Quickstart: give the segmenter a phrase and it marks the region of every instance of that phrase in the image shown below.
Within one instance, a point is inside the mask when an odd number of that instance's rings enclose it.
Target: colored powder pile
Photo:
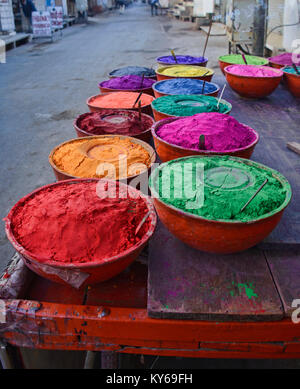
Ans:
[[[105,81],[99,84],[100,87],[113,89],[128,90],[136,90],[148,88],[151,88],[155,80],[144,78],[144,81],[141,76],[133,75],[127,75],[129,76],[118,77]]]
[[[155,77],[156,75],[154,70],[150,68],[137,66],[128,66],[122,68],[116,69],[109,73],[110,76],[120,77],[128,75],[133,75],[149,77]]]
[[[297,64],[295,65],[300,65],[300,55],[295,54],[291,53],[282,53],[282,54],[272,57],[269,58],[269,61],[279,65],[286,66],[292,66],[293,63]]]
[[[270,77],[280,77],[284,74],[281,70],[272,68],[267,66],[242,65],[231,65],[225,68],[228,73],[242,76],[251,77],[261,77],[265,78]]]
[[[174,66],[159,68],[157,72],[164,75],[176,77],[197,77],[202,76],[207,72],[209,73],[205,74],[208,76],[214,74],[213,70],[204,67],[196,66],[191,66],[178,65]]]
[[[139,119],[139,113],[135,111],[125,111],[105,110],[101,112],[96,112],[86,113],[80,116],[77,121],[77,126],[84,131],[92,135],[104,135],[108,134],[117,135],[128,135],[126,136],[136,135],[148,130],[153,125],[153,120],[148,116],[144,114],[141,115],[141,122]]]
[[[162,125],[156,132],[160,138],[171,144],[183,147],[188,149],[199,150],[199,139],[200,135],[205,135],[205,150],[217,151],[224,152],[230,150],[239,149],[249,145],[256,139],[255,134],[246,126],[240,123],[235,119],[229,115],[218,113],[205,113],[201,114],[197,114],[190,117],[174,120],[173,122]]]
[[[208,59],[205,57],[197,57],[186,55],[176,55],[176,57],[177,63],[173,57],[174,56],[170,55],[168,56],[162,56],[157,58],[157,62],[165,64],[174,64],[191,65],[200,64],[204,62],[207,62]]]
[[[151,163],[150,156],[147,150],[140,145],[127,138],[124,139],[117,137],[106,137],[95,139],[86,140],[85,138],[74,139],[60,146],[53,154],[52,160],[56,167],[62,171],[74,177],[85,178],[99,178],[122,179],[134,175],[139,174],[147,169]]]
[[[262,169],[258,167],[249,165],[243,162],[235,160],[225,155],[224,157],[194,157],[174,160],[161,165],[153,174],[150,179],[150,188],[154,189],[162,201],[186,212],[211,220],[223,220],[250,221],[276,211],[284,202],[291,186],[287,183],[283,186],[273,175],[274,171]],[[247,202],[267,178],[268,181],[263,188],[253,199],[241,213],[240,210]],[[204,170],[204,185],[196,178],[199,173],[199,166],[202,162]],[[204,189],[204,200],[202,205],[199,200]]]
[[[243,59],[242,55],[236,54],[232,54],[230,55],[226,55],[219,57],[219,60],[227,63],[244,65],[245,63]],[[246,60],[248,65],[264,65],[268,64],[268,59],[261,57],[249,55],[245,55]]]
[[[32,196],[20,203],[8,216],[11,220],[13,235],[20,244],[41,262],[51,260],[63,263],[70,263],[105,262],[111,257],[119,254],[137,244],[149,228],[149,221],[147,220],[141,231],[135,236],[135,230],[148,210],[143,198],[119,198],[118,189],[116,198],[101,198],[97,195],[96,182],[84,182],[68,184],[63,182],[58,185],[42,189]]]
[[[286,73],[288,73],[292,74],[300,76],[299,75],[299,74],[297,74],[296,70],[291,66],[287,66],[289,67],[286,67],[282,70]],[[300,66],[296,66],[297,69],[300,74],[300,67]]]
[[[191,116],[198,113],[213,112],[225,113],[230,110],[230,106],[222,102],[219,103],[219,108],[217,108],[218,99],[214,97],[210,96],[200,95],[171,95],[167,96],[163,96],[158,98],[153,101],[152,106],[155,110],[166,114],[172,116]]]
[[[100,108],[111,108],[128,109],[132,108],[139,94],[138,92],[112,92],[107,94],[94,96],[94,98],[90,100],[89,105]],[[142,107],[148,105],[153,101],[154,97],[147,94],[143,93],[139,99]],[[136,108],[138,105],[136,103]]]
[[[209,82],[205,82],[203,91],[203,81],[198,79],[178,78],[174,78],[176,79],[171,79],[160,81],[155,85],[156,90],[159,92],[168,94],[172,95],[183,94],[189,95],[198,94],[206,94],[215,92],[218,88],[217,85]]]

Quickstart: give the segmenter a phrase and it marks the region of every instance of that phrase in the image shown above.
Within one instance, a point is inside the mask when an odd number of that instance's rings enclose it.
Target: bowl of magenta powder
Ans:
[[[228,115],[220,113],[211,112],[198,114],[189,117],[164,119],[156,123],[152,129],[152,133],[156,150],[162,162],[164,162],[182,157],[193,155],[231,155],[243,158],[250,158],[259,139],[258,133],[247,125],[240,123],[235,119]]]
[[[127,91],[142,92],[146,93],[153,94],[152,86],[155,82],[155,80],[136,75],[126,75],[128,76],[117,77],[101,82],[99,86],[101,93],[104,93],[118,91]]]
[[[202,56],[198,57],[187,55],[176,55],[176,61],[173,55],[169,55],[167,56],[161,56],[156,59],[157,63],[160,65],[166,66],[171,65],[187,65],[206,66],[208,61],[208,58]]]
[[[217,97],[219,92],[220,88],[217,84],[210,82],[196,79],[182,78],[175,78],[173,79],[163,80],[155,83],[152,87],[156,98],[168,95],[184,95],[182,94],[191,95],[195,95],[200,94],[204,95]]]
[[[150,199],[134,188],[118,182],[107,180],[80,179],[63,181],[42,187],[24,197],[16,203],[5,219],[7,236],[13,246],[21,256],[28,267],[37,274],[52,281],[69,285],[77,288],[109,279],[121,272],[135,260],[154,232],[156,221],[156,214]],[[137,229],[143,220],[142,226]]]
[[[227,81],[231,88],[242,97],[255,98],[262,98],[267,96],[274,92],[282,80],[283,74],[282,70],[273,68],[268,66],[242,65],[229,65],[224,69]]]
[[[286,52],[269,58],[269,62],[272,67],[279,68],[279,69],[284,67],[287,66],[292,66],[294,62],[296,64],[294,65],[300,66],[300,55],[298,55],[294,53]]]
[[[149,142],[151,138],[151,128],[154,123],[153,117],[143,113],[139,114],[138,112],[129,110],[110,110],[108,109],[101,112],[93,112],[85,113],[77,117],[74,122],[74,127],[78,137],[82,137],[100,135],[121,135],[130,136]]]
[[[233,253],[245,250],[257,244],[269,235],[279,222],[284,211],[291,199],[291,187],[286,178],[278,172],[266,166],[250,160],[229,156],[194,156],[176,159],[162,164],[151,174],[149,185],[154,201],[154,205],[160,219],[170,232],[185,243],[199,250],[216,253]]]

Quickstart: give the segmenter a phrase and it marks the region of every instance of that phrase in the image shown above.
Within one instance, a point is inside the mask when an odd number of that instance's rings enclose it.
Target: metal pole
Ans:
[[[266,31],[266,21],[268,5],[268,0],[256,0],[256,4],[254,8],[254,12],[253,33],[253,46],[252,51],[254,55],[263,56],[264,54],[265,41]]]

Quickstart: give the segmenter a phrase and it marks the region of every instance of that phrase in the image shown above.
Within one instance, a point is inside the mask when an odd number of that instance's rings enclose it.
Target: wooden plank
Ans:
[[[291,306],[294,299],[300,299],[300,248],[296,249],[280,250],[266,250],[265,254],[276,285],[281,298],[286,316],[290,317],[295,308]]]
[[[230,321],[234,320],[239,321],[280,320],[283,316],[283,312],[280,299],[275,287],[264,256],[262,252],[254,248],[245,252],[232,255],[217,255],[205,253],[189,247],[174,237],[160,222],[150,243],[148,286],[148,313],[150,317],[161,318],[205,320]]]
[[[296,153],[300,155],[300,143],[294,142],[288,142],[287,145],[288,148]]]

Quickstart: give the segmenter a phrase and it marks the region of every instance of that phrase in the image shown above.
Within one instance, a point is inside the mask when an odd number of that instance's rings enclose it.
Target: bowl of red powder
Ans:
[[[299,66],[300,66],[300,55],[295,54],[286,52],[269,58],[269,62],[271,66],[276,68],[280,69],[286,66],[292,66],[293,64],[294,63]]]
[[[74,127],[78,137],[82,137],[100,135],[117,135],[132,136],[148,143],[151,139],[151,128],[154,122],[153,118],[147,114],[141,113],[141,117],[138,112],[130,110],[110,110],[108,109],[101,112],[93,112],[85,113],[77,117],[74,122]]]
[[[126,75],[128,76],[117,77],[104,81],[99,84],[99,88],[101,93],[105,93],[122,91],[141,92],[153,95],[153,91],[152,86],[155,82],[155,80],[135,75]]]
[[[19,200],[13,207],[5,219],[6,231],[8,239],[30,269],[39,275],[52,281],[73,286],[77,288],[107,280],[117,275],[127,267],[135,260],[154,232],[156,221],[156,216],[151,199],[132,187],[114,181],[104,180],[70,180],[43,186]],[[147,218],[140,230],[135,231],[147,213]]]
[[[189,117],[162,119],[152,127],[152,133],[154,140],[155,148],[161,161],[165,162],[179,158],[194,155],[201,155],[205,156],[218,155],[230,155],[243,158],[250,158],[259,139],[259,134],[247,125],[240,123],[232,117],[226,114],[213,112],[197,114]],[[204,136],[202,142],[200,135]]]
[[[293,66],[287,66],[282,69],[284,74],[284,82],[287,87],[293,96],[298,97],[300,97],[300,73],[300,64],[298,67],[297,65],[298,74],[296,71]]]
[[[98,136],[82,137],[69,140],[60,144],[53,149],[49,156],[49,162],[53,170],[57,180],[65,180],[77,178],[89,178],[123,180],[130,181],[139,176],[146,179],[149,172],[156,159],[156,154],[152,147],[147,143],[141,140],[132,137],[117,135],[102,135]]]
[[[138,103],[141,102],[141,112],[151,115],[152,111],[151,104],[154,99],[154,97],[148,94],[142,93],[137,103],[136,101],[140,94],[136,92],[126,92],[122,91],[120,92],[116,92],[108,93],[92,96],[87,99],[87,104],[91,112],[100,112],[104,109],[113,109],[117,110],[121,109],[138,111]]]
[[[241,96],[251,98],[262,98],[267,96],[274,92],[274,91],[278,86],[283,77],[283,73],[280,69],[276,69],[268,66],[242,65],[229,65],[224,70],[226,75],[226,79],[231,88],[237,93]]]

